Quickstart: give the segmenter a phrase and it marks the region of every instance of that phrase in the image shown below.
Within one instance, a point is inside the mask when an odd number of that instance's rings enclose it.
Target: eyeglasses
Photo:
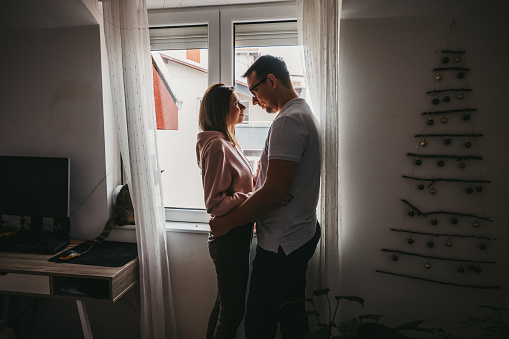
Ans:
[[[257,88],[261,83],[267,80],[268,76],[269,75],[265,76],[265,78],[260,81],[255,85],[250,88],[249,87],[249,91],[250,91],[252,95],[254,95],[253,90]]]

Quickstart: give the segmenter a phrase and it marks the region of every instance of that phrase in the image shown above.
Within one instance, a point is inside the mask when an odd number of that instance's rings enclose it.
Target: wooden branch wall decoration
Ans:
[[[376,270],[376,272],[403,277],[420,280],[430,282],[446,285],[461,287],[473,288],[484,289],[501,289],[501,286],[495,285],[489,285],[487,286],[471,284],[466,284],[454,283],[437,280],[418,277],[409,275],[396,273],[388,271],[378,270]]]
[[[411,207],[411,210],[418,213],[417,214],[418,216],[422,216],[427,218],[428,215],[435,215],[440,214],[455,215],[463,217],[467,217],[474,218],[491,222],[493,222],[490,217],[486,217],[478,216],[474,214],[456,212],[446,211],[439,211],[425,212],[427,213],[422,212],[417,208],[405,199],[401,199],[404,203]]]
[[[392,228],[389,230],[396,232],[401,232],[413,234],[423,235],[427,235],[435,237],[444,237],[453,238],[457,237],[464,238],[471,238],[484,239],[489,241],[494,240],[496,240],[496,238],[489,237],[485,236],[481,236],[469,234],[459,234],[443,233],[423,232],[408,230],[402,229]]]
[[[481,260],[467,259],[463,259],[451,258],[434,256],[428,255],[424,255],[422,254],[409,252],[396,250],[387,249],[383,249],[380,251],[385,252],[396,253],[405,255],[414,256],[430,259],[442,260],[447,261],[452,261],[465,263],[490,264],[494,264],[497,262],[491,261]]]
[[[439,284],[460,287],[484,289],[501,289],[498,285],[491,282],[491,275],[484,273],[484,266],[497,264],[488,254],[488,242],[497,241],[492,225],[489,229],[487,223],[494,223],[485,210],[484,197],[492,181],[483,177],[481,171],[481,163],[483,158],[479,153],[479,138],[484,138],[484,134],[475,130],[474,121],[483,116],[476,113],[478,109],[472,105],[475,93],[468,81],[468,74],[473,71],[465,64],[466,52],[460,45],[453,48],[448,44],[454,28],[459,43],[455,20],[453,21],[446,48],[440,50],[439,66],[430,69],[429,77],[433,76],[433,86],[422,95],[431,96],[426,110],[420,112],[422,127],[413,137],[418,138],[417,151],[406,153],[407,157],[413,158],[413,168],[410,173],[402,174],[402,178],[407,180],[410,186],[406,197],[399,199],[409,208],[402,216],[401,224],[388,229],[397,237],[394,245],[380,250],[390,254],[387,268],[375,272]],[[412,196],[413,191],[425,189],[425,182],[430,194]],[[429,159],[436,161],[438,167],[420,166]],[[454,275],[450,269],[451,262],[460,264]],[[467,282],[474,277],[470,274],[462,274],[468,270],[477,276],[475,283]],[[447,167],[446,162],[455,161],[459,166]],[[466,190],[457,190],[458,183],[467,186]],[[465,219],[473,228],[465,229]],[[447,194],[436,194],[438,187]],[[419,249],[423,250],[423,244],[427,254],[418,253]],[[479,283],[483,278],[490,281],[484,284]],[[455,113],[461,113],[460,119],[455,119]],[[436,277],[437,274],[446,274],[443,278]],[[405,237],[407,241],[399,241],[400,237]],[[476,192],[475,196],[465,196]],[[444,155],[443,148],[447,150]]]

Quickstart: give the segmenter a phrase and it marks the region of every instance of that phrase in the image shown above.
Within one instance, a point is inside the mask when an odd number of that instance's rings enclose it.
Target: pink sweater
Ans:
[[[243,203],[252,193],[253,189],[253,179],[251,166],[241,150],[235,147],[225,136],[222,132],[214,131],[206,131],[198,134],[196,148],[197,161],[198,165],[201,169],[204,192],[205,205],[208,213],[214,216],[220,216],[226,214]]]

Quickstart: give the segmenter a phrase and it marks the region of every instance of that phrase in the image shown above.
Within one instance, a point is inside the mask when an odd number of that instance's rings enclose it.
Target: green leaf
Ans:
[[[356,296],[335,296],[335,299],[338,301],[342,300],[342,299],[351,301],[355,301],[358,302],[362,307],[364,303],[364,299],[360,297]]]
[[[320,289],[313,291],[313,295],[317,296],[322,295],[328,294],[330,290],[329,288],[323,288],[325,289]]]
[[[441,328],[432,328],[431,330],[438,333],[439,334],[441,334],[443,336],[447,335],[446,334],[445,330]]]
[[[499,307],[490,306],[486,305],[478,305],[479,308],[485,308],[490,309],[494,311],[509,311],[509,308]]]
[[[481,322],[481,318],[479,317],[467,317],[466,320],[461,321],[460,324],[465,324],[467,328],[473,325],[480,324]]]
[[[417,321],[412,321],[398,326],[394,328],[392,329],[396,331],[406,330],[410,330],[416,328],[426,320],[415,320]]]
[[[358,316],[359,320],[362,322],[364,320],[373,320],[377,322],[383,317],[384,317],[383,315],[373,314],[365,314],[367,315],[362,315]]]
[[[433,334],[434,333],[433,329],[426,328],[424,327],[417,326],[415,327],[406,329],[402,329],[399,331],[410,331],[425,332]]]

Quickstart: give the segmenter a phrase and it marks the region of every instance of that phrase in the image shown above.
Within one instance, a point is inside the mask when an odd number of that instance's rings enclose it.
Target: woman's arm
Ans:
[[[208,213],[214,216],[221,216],[229,212],[243,203],[251,194],[239,192],[234,192],[229,196],[228,190],[232,182],[232,175],[228,165],[228,160],[223,149],[209,149],[204,155],[202,159],[202,176],[204,192],[205,204]]]

